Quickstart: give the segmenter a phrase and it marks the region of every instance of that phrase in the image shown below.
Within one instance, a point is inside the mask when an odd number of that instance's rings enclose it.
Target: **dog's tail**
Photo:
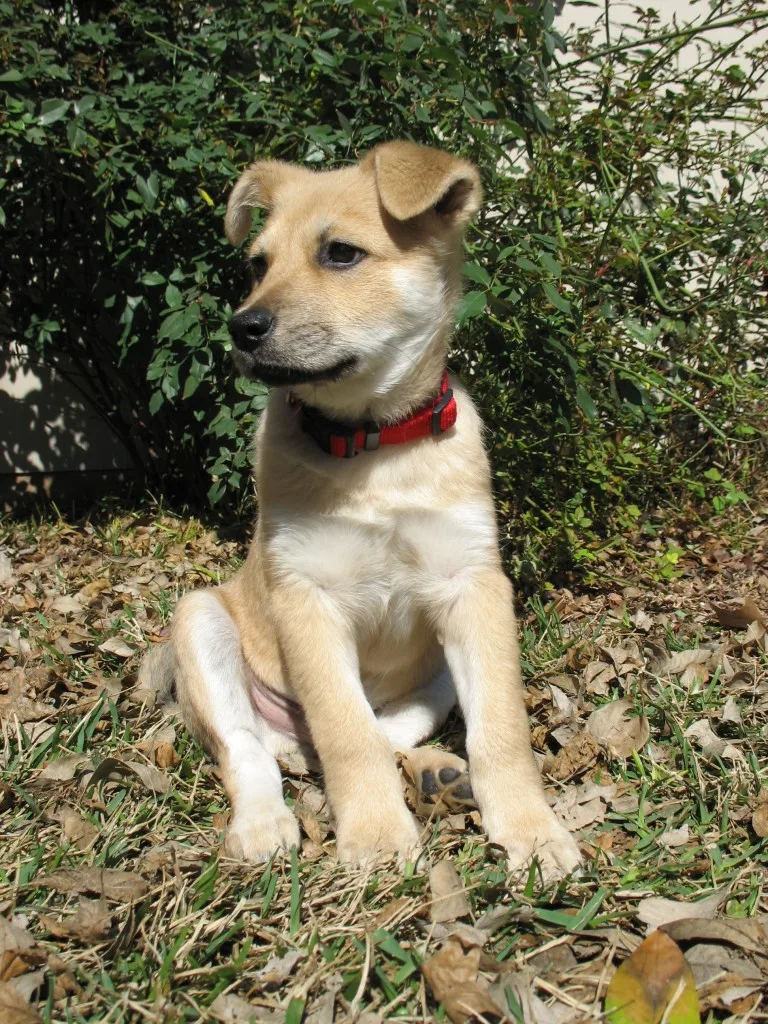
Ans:
[[[174,686],[175,668],[174,646],[172,641],[167,641],[162,643],[154,644],[147,652],[143,658],[139,669],[136,687],[136,692],[148,703],[154,705],[164,703],[171,698]]]

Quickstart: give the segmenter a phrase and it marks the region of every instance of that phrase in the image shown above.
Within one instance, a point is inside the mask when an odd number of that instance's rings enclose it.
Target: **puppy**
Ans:
[[[447,346],[461,289],[462,234],[482,202],[478,170],[462,158],[407,142],[380,144],[357,165],[321,172],[277,161],[256,162],[235,183],[224,222],[229,241],[239,245],[250,232],[252,207],[268,213],[264,228],[248,250],[253,289],[230,323],[234,360],[240,372],[274,386],[255,439],[254,469],[260,512],[247,560],[230,583],[186,594],[175,611],[169,644],[156,649],[142,668],[146,686],[174,682],[187,725],[218,761],[233,811],[224,849],[231,855],[259,862],[300,841],[297,820],[284,802],[277,756],[310,744],[320,758],[342,862],[364,863],[389,855],[411,859],[418,851],[419,829],[404,802],[394,753],[416,747],[434,734],[458,699],[466,724],[471,784],[489,839],[506,848],[510,869],[520,868],[536,855],[546,876],[566,874],[580,863],[578,847],[547,805],[531,749],[521,677],[511,585],[502,571],[482,424],[468,394],[445,371]],[[464,762],[427,746],[416,759],[429,781],[455,779]]]

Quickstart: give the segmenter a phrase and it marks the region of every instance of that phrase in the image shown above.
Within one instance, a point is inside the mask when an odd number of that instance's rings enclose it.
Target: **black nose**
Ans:
[[[254,308],[239,313],[232,317],[229,323],[229,330],[235,346],[242,351],[251,352],[264,340],[274,323],[274,317],[269,311],[263,308]]]

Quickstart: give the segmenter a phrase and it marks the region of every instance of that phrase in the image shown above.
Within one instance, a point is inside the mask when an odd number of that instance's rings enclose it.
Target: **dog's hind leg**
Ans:
[[[435,795],[443,791],[450,791],[451,796],[460,802],[473,803],[466,761],[456,755],[435,746],[418,746],[432,736],[445,721],[456,702],[456,692],[449,670],[445,666],[426,684],[399,701],[384,706],[377,714],[379,724],[396,751],[405,755],[410,771],[415,775],[414,782],[425,795]]]
[[[218,760],[225,788],[232,805],[232,814],[224,849],[231,856],[253,861],[267,860],[276,850],[289,848],[300,841],[298,822],[283,800],[281,775],[276,760],[266,749],[263,740],[268,727],[253,707],[249,698],[238,626],[214,590],[208,588],[185,595],[174,613],[171,641],[174,647],[176,692],[187,727]]]

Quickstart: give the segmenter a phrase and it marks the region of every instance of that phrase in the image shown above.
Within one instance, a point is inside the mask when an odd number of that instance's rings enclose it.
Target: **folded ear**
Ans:
[[[224,223],[226,235],[229,241],[236,245],[242,242],[251,230],[251,212],[254,207],[269,210],[273,207],[277,193],[287,181],[298,176],[310,173],[299,166],[281,161],[260,161],[251,165],[241,176],[236,183],[229,197]]]
[[[482,191],[479,174],[475,166],[463,159],[441,150],[404,141],[381,144],[372,153],[378,191],[382,204],[389,214],[399,220],[407,220],[431,210],[448,226],[463,230],[479,209],[482,199]]]

